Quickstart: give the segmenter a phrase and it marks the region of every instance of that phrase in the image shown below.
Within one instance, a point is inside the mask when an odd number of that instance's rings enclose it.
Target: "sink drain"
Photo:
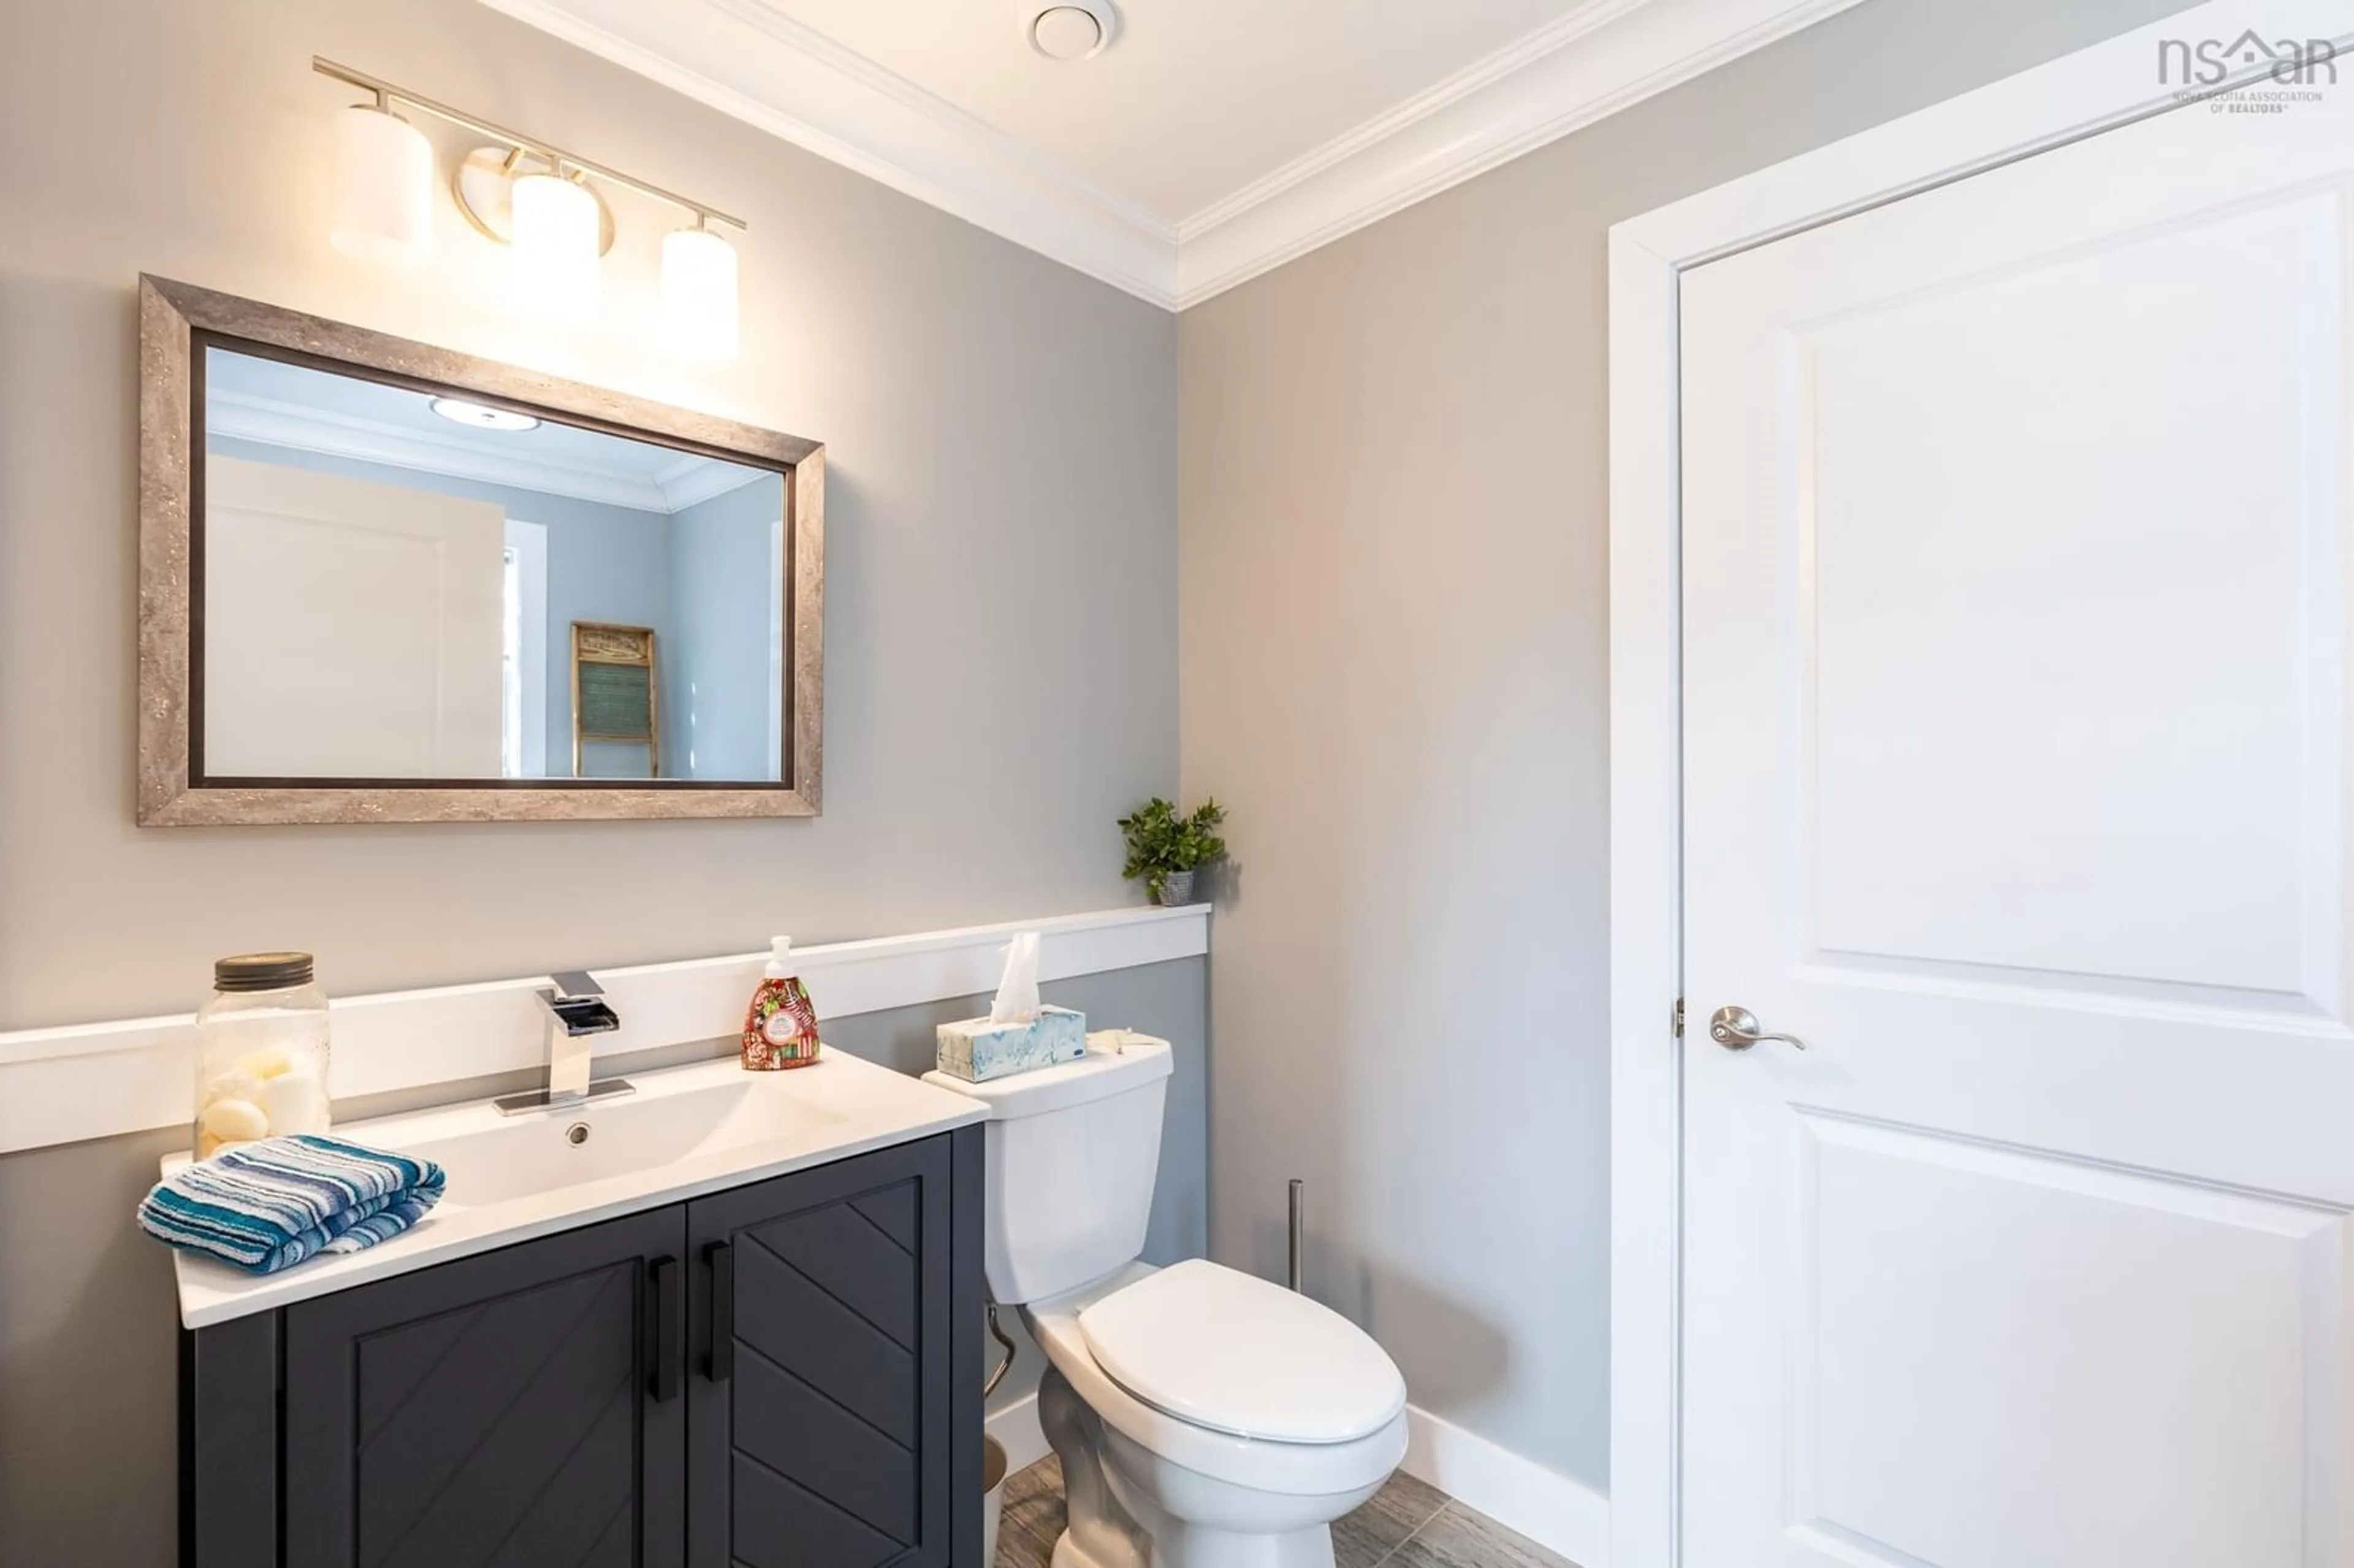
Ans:
[[[588,1123],[576,1121],[565,1129],[565,1137],[567,1142],[575,1147],[587,1143],[592,1130]]]

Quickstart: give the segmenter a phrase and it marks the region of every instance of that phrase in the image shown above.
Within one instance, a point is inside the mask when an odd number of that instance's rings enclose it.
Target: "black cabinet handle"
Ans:
[[[710,1351],[706,1373],[712,1382],[726,1382],[732,1374],[734,1353],[733,1305],[733,1245],[725,1242],[709,1244],[704,1253],[711,1270]]]
[[[677,1258],[665,1256],[652,1262],[652,1277],[654,1292],[654,1346],[652,1392],[656,1402],[666,1403],[678,1397],[684,1355],[682,1281]]]

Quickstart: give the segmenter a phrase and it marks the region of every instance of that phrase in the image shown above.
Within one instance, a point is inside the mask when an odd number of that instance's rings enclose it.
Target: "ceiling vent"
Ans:
[[[1119,17],[1109,0],[1082,0],[1078,3],[1053,5],[1043,8],[1023,7],[1023,31],[1034,51],[1051,60],[1068,63],[1088,59],[1102,52],[1115,40]]]

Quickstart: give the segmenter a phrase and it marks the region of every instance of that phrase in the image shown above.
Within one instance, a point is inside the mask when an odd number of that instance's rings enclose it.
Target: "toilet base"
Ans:
[[[1100,1419],[1083,1402],[1060,1372],[1050,1365],[1044,1372],[1037,1398],[1041,1425],[1063,1472],[1068,1526],[1055,1546],[1051,1568],[1150,1568],[1150,1542],[1140,1527],[1111,1495],[1099,1459],[1102,1442]]]
[[[1162,1464],[1150,1470],[1153,1483],[1174,1494],[1166,1502],[1123,1472],[1123,1466],[1140,1458],[1115,1436],[1111,1444],[1112,1463],[1106,1467],[1112,1491],[1126,1511],[1140,1523],[1150,1544],[1150,1568],[1336,1568],[1330,1528],[1325,1522],[1301,1523],[1297,1516],[1307,1511],[1331,1518],[1362,1499],[1333,1499],[1331,1504],[1299,1508],[1297,1499],[1284,1499],[1287,1530],[1251,1509],[1216,1506],[1234,1499],[1227,1496],[1201,1508],[1199,1478]],[[1216,1524],[1182,1517],[1172,1510],[1177,1506],[1214,1518]]]
[[[1150,1563],[1152,1568],[1336,1568],[1330,1527],[1322,1526],[1280,1535],[1243,1534],[1193,1527],[1170,1519],[1168,1528],[1150,1532]],[[1075,1556],[1066,1566],[1059,1543],[1055,1559],[1055,1568],[1099,1568]]]
[[[1073,1531],[1067,1529],[1057,1540],[1051,1559],[1051,1568],[1139,1568],[1149,1560],[1146,1555],[1124,1556],[1108,1560],[1091,1553],[1077,1542]]]
[[[1052,1568],[1334,1568],[1335,1559],[1329,1526],[1322,1526],[1281,1536],[1248,1535],[1187,1528],[1181,1525],[1164,1537],[1153,1536],[1140,1550],[1122,1542],[1110,1558],[1094,1554],[1082,1546],[1074,1531],[1068,1530],[1057,1540],[1051,1560]]]
[[[1054,1549],[1052,1568],[1335,1568],[1330,1523],[1378,1491],[1379,1483],[1327,1498],[1267,1493],[1207,1478],[1149,1453],[1102,1422],[1056,1368],[1049,1366],[1039,1387],[1038,1406],[1042,1427],[1062,1467],[1069,1526]]]

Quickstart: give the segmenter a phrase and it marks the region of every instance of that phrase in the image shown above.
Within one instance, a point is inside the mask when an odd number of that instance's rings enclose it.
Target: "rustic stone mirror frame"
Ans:
[[[821,810],[824,450],[821,444],[159,278],[141,278],[139,712],[138,823],[147,826],[814,816]],[[214,343],[429,392],[451,391],[468,398],[779,471],[784,479],[787,645],[784,778],[774,783],[549,779],[417,780],[207,779],[201,772],[201,683],[196,659],[202,626],[191,583],[202,531],[202,348]]]

